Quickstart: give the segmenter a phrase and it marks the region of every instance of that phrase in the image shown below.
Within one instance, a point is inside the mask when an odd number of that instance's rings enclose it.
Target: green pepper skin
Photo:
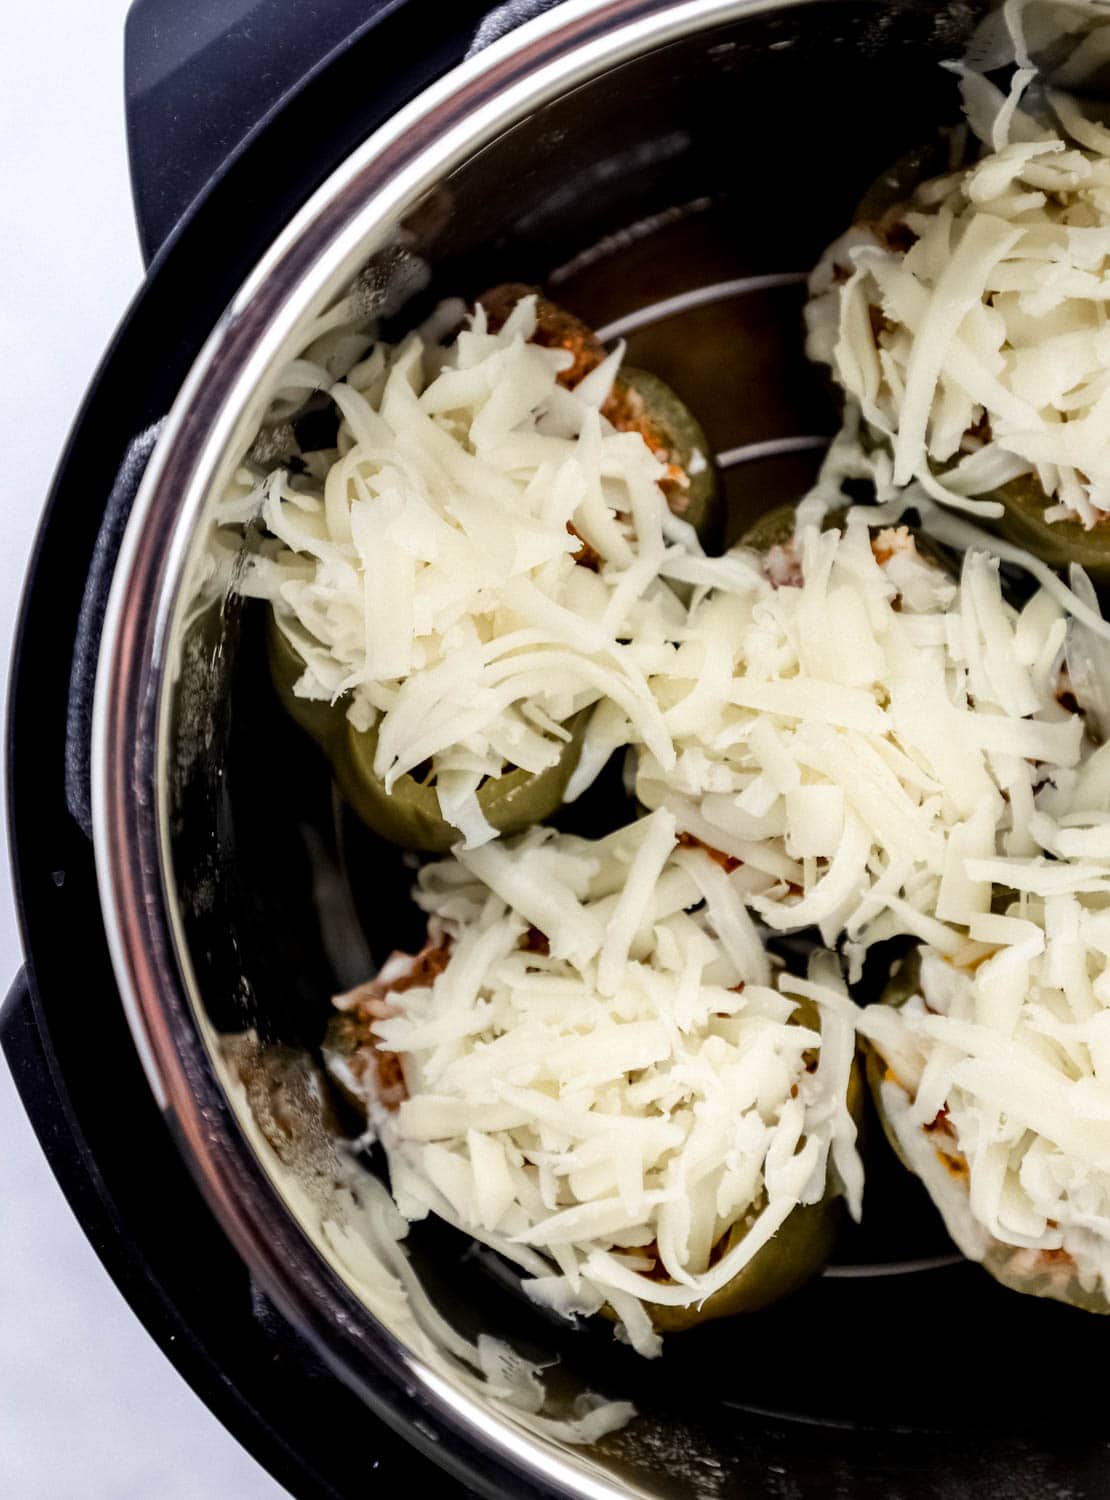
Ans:
[[[771,1240],[763,1246],[737,1275],[699,1306],[679,1307],[647,1305],[653,1326],[660,1333],[680,1332],[709,1321],[755,1312],[800,1289],[824,1268],[832,1251],[843,1209],[841,1198],[830,1183],[820,1201],[795,1208]],[[864,1087],[858,1060],[853,1063],[848,1089],[848,1107],[858,1129],[862,1128]],[[819,1018],[812,1002],[801,1000],[791,1021],[818,1030]],[[735,1247],[748,1231],[752,1217],[733,1226],[721,1248],[722,1257]]]
[[[442,818],[435,790],[407,775],[399,778],[389,794],[372,769],[378,740],[376,730],[361,733],[345,720],[343,732],[332,745],[333,767],[342,792],[365,823],[386,839],[410,849],[436,853],[445,852],[459,842],[460,832]],[[557,761],[546,770],[535,774],[519,769],[482,784],[477,797],[484,816],[499,834],[511,834],[543,821],[562,805],[567,784],[577,764],[589,715],[588,710],[572,720],[572,737]]]
[[[774,509],[758,519],[742,538],[740,545],[764,554],[775,546],[786,546],[794,537],[796,509],[793,505],[785,504]],[[947,548],[916,527],[910,527],[916,548],[920,556],[943,570],[953,579],[959,578],[959,559]],[[847,511],[847,507],[838,507],[825,513],[821,525],[821,531],[844,527]],[[887,527],[871,527],[872,536]]]
[[[345,1013],[340,1013],[329,1017],[320,1049],[328,1080],[347,1104],[363,1117],[367,1115],[366,1099],[351,1086],[348,1072],[352,1059],[356,1058],[369,1039],[366,1029],[362,1027],[356,1017]]]
[[[1062,569],[1073,562],[1083,566],[1097,587],[1110,587],[1110,521],[1099,522],[1089,530],[1076,520],[1047,521],[1043,513],[1050,502],[1034,476],[1030,475],[1017,478],[984,498],[997,499],[1005,508],[1005,515],[992,525],[1000,535],[1025,549],[1051,566]]]
[[[712,450],[704,431],[694,415],[666,383],[650,372],[623,365],[614,388],[614,395],[619,401],[624,392],[630,392],[642,402],[646,430],[644,435],[650,446],[665,448],[669,462],[682,470],[689,482],[684,489],[664,481],[663,488],[673,512],[693,527],[704,547],[711,552],[717,550],[724,529],[725,513],[723,495]],[[691,466],[696,464],[696,455],[700,455],[702,467],[693,473]]]
[[[774,546],[785,546],[793,540],[795,529],[796,507],[791,504],[782,504],[757,519],[741,538],[740,545],[765,555]],[[827,530],[836,525],[839,518],[843,518],[843,510],[827,514],[822,523],[822,530]]]
[[[1022,1266],[1019,1259],[1021,1252],[998,1240],[990,1239],[979,1263],[999,1283],[1018,1293],[1055,1300],[1084,1311],[1110,1316],[1110,1302],[1100,1290],[1085,1290],[1074,1276],[1066,1281],[1061,1278],[1059,1266],[1040,1269]],[[903,1166],[919,1177],[944,1218],[936,1188],[941,1183],[951,1186],[956,1176],[937,1158],[935,1179],[918,1174],[907,1160],[894,1123],[883,1096],[882,1085],[888,1080],[902,1086],[873,1043],[866,1043],[865,1070],[867,1084],[888,1142]],[[882,1003],[899,1008],[920,991],[921,949],[914,949],[889,982],[883,994]],[[962,1155],[953,1142],[951,1156],[962,1161]],[[966,1185],[957,1189],[966,1194]]]
[[[297,723],[313,737],[327,755],[340,791],[361,820],[376,834],[401,847],[420,852],[444,853],[460,841],[460,833],[442,817],[435,789],[407,775],[399,777],[390,793],[372,768],[378,740],[376,728],[362,733],[349,723],[343,703],[334,705],[296,697],[292,688],[304,670],[304,662],[277,625],[271,611],[267,635],[271,677],[283,705]],[[547,818],[562,804],[569,779],[577,765],[590,713],[587,709],[570,721],[571,737],[554,765],[535,775],[519,768],[499,778],[489,778],[478,790],[478,801],[485,817],[500,834],[512,834]]]
[[[277,625],[272,609],[268,611],[266,639],[268,662],[272,680],[283,706],[293,720],[327,751],[334,735],[337,713],[342,717],[342,710],[320,700],[307,699],[294,694],[294,686],[305,670],[304,660]]]
[[[839,1195],[830,1188],[818,1203],[796,1207],[773,1237],[731,1281],[699,1306],[681,1307],[650,1305],[648,1310],[654,1327],[661,1333],[679,1332],[715,1319],[755,1312],[800,1289],[817,1275],[828,1261],[835,1241],[843,1208]],[[853,1065],[849,1094],[849,1107],[858,1127],[862,1120],[863,1082],[858,1063]],[[748,1224],[734,1225],[721,1250],[725,1255],[744,1238]]]
[[[841,1206],[836,1198],[828,1195],[817,1203],[796,1208],[772,1238],[729,1283],[711,1296],[699,1307],[647,1306],[654,1328],[661,1333],[677,1333],[713,1320],[755,1312],[800,1289],[819,1272],[829,1259],[836,1236]],[[722,1249],[725,1254],[744,1238],[745,1228],[735,1225]]]

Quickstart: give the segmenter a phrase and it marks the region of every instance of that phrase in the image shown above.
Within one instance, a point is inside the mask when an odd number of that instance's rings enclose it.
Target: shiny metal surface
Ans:
[[[922,1459],[910,1488],[898,1476],[910,1450],[896,1435],[868,1436],[851,1451],[765,1413],[771,1404],[740,1393],[711,1430],[659,1377],[659,1392],[625,1361],[597,1373],[596,1388],[615,1398],[633,1393],[644,1414],[624,1433],[586,1452],[549,1440],[491,1400],[451,1362],[429,1358],[426,1334],[390,1313],[342,1250],[348,1223],[332,1189],[342,1167],[306,1089],[289,1085],[308,1144],[287,1145],[250,1092],[257,1075],[221,1035],[220,1005],[258,1024],[256,995],[230,996],[232,964],[220,970],[195,933],[215,931],[220,905],[182,881],[182,869],[209,870],[214,890],[239,859],[220,798],[238,773],[225,704],[243,702],[230,615],[189,655],[186,623],[197,614],[191,593],[211,505],[257,429],[279,366],[304,346],[307,327],[366,263],[398,246],[430,266],[433,292],[479,277],[485,260],[511,266],[514,253],[580,299],[581,310],[650,353],[672,317],[689,315],[692,339],[719,326],[767,355],[740,425],[716,440],[742,508],[765,504],[773,464],[810,462],[824,440],[819,401],[798,389],[795,366],[773,363],[799,274],[849,213],[854,196],[892,150],[887,131],[870,138],[859,98],[840,100],[847,122],[830,163],[805,125],[806,108],[836,112],[838,90],[820,71],[826,45],[845,67],[875,68],[876,92],[891,104],[899,96],[883,68],[919,81],[970,27],[976,7],[854,0],[686,0],[573,0],[463,64],[366,142],[301,211],[251,275],[211,335],[171,413],[143,484],[114,583],[97,682],[93,785],[99,881],[120,989],[154,1089],[209,1201],[262,1287],[374,1409],[488,1493],[519,1495],[798,1496],[820,1492],[831,1475],[844,1495],[1019,1498],[1010,1471],[1043,1486],[1058,1477],[1051,1452],[960,1442]],[[616,224],[648,221],[683,201],[697,264],[684,279],[667,258],[666,220],[634,299],[583,271]],[[735,143],[723,139],[719,122],[742,118],[747,89],[773,66],[787,82],[796,54],[800,94],[767,92],[782,108],[767,139],[738,123]],[[342,933],[352,905],[365,897],[340,837],[337,864],[318,863],[314,879]],[[566,236],[555,218],[560,178],[606,150],[613,170],[565,202]],[[799,149],[817,154],[806,212],[780,190],[781,164]],[[739,182],[721,234],[698,249],[715,178]],[[189,760],[201,763],[209,800],[183,820],[175,799]],[[564,1344],[552,1414],[592,1380]],[[928,87],[897,127],[912,141],[915,109],[930,120]],[[842,1433],[851,1424],[830,1412],[803,1418]],[[231,955],[249,939],[226,914]],[[327,933],[304,962],[327,965]],[[729,325],[714,307],[748,307]],[[361,881],[396,879],[368,865]]]

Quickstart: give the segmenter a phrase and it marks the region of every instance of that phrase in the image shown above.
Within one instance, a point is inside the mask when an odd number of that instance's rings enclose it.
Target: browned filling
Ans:
[[[1069,672],[1066,664],[1061,664],[1057,672],[1055,697],[1057,701],[1067,712],[1080,715],[1085,715],[1085,711],[1080,704],[1074,692]]]
[[[786,543],[776,543],[767,549],[763,557],[763,573],[774,588],[802,587],[804,583],[804,576],[801,557],[792,539]]]
[[[429,943],[415,956],[391,954],[390,964],[399,957],[408,958],[408,969],[389,981],[380,976],[361,985],[339,998],[340,1013],[331,1024],[330,1035],[337,1051],[342,1052],[350,1071],[362,1093],[370,1093],[385,1109],[394,1110],[408,1097],[401,1055],[383,1046],[372,1031],[373,1024],[403,1013],[395,998],[411,989],[429,987],[446,968],[450,959],[450,944],[448,940],[439,944]],[[549,939],[539,928],[530,925],[519,945],[525,951],[545,956],[550,953]]]
[[[558,375],[559,383],[570,390],[604,360],[606,352],[603,345],[585,323],[542,294],[538,288],[521,283],[505,283],[488,290],[477,299],[485,311],[490,331],[497,332],[503,326],[520,300],[530,295],[536,295],[536,328],[531,340],[541,347],[567,350],[573,355],[573,363]]]
[[[955,1180],[966,1183],[969,1176],[969,1167],[965,1156],[956,1148],[952,1151],[935,1148],[937,1158]],[[943,1106],[933,1119],[922,1127],[925,1132],[932,1135],[940,1134],[951,1141],[955,1147],[956,1138],[947,1106]],[[1061,1247],[1033,1252],[1035,1260],[1047,1267],[1059,1265],[1074,1265],[1071,1253]],[[897,1078],[888,1067],[884,1076],[897,1082]],[[1057,1222],[1050,1219],[1046,1221],[1048,1229],[1058,1228]]]
[[[740,867],[743,862],[739,859],[711,846],[689,832],[680,832],[678,836],[678,844],[684,848],[696,848],[701,850],[721,868],[728,874]]]
[[[911,250],[918,240],[917,234],[901,219],[896,219],[891,222],[883,222],[879,232],[887,247],[892,251],[898,254],[906,254]]]
[[[568,521],[566,524],[568,533],[579,539],[581,545],[572,555],[574,561],[580,565],[594,572],[599,572],[602,560],[601,556],[591,544],[582,536],[573,523]]]
[[[549,939],[541,930],[534,926],[529,926],[521,942],[521,946],[524,951],[548,957],[550,951]]]
[[[879,566],[884,566],[901,550],[905,550],[904,543],[912,540],[912,535],[908,527],[902,526],[895,528],[885,528],[872,538],[871,543],[872,554]]]
[[[341,998],[341,1014],[334,1029],[348,1046],[347,1064],[361,1091],[372,1094],[385,1109],[394,1110],[408,1097],[400,1055],[383,1047],[370,1031],[373,1023],[400,1015],[400,1008],[392,1002],[392,997],[414,988],[429,986],[446,967],[450,956],[449,944],[428,944],[418,954],[411,956],[409,968],[395,979],[383,980],[380,976],[357,987]]]
[[[618,380],[600,411],[618,432],[638,432],[657,459],[666,466],[667,473],[660,485],[672,514],[681,515],[688,507],[689,476],[679,462],[678,456],[668,443],[666,434],[652,419],[645,406],[643,395],[633,387]]]
[[[1039,1258],[1047,1264],[1073,1264],[1073,1258],[1069,1252],[1062,1248],[1044,1250],[1039,1253]]]
[[[967,1180],[969,1173],[967,1161],[962,1155],[948,1153],[938,1149],[936,1153],[938,1159],[952,1177],[958,1180]]]
[[[561,349],[572,353],[573,363],[556,378],[565,388],[572,389],[605,359],[607,351],[594,332],[580,319],[545,296],[538,288],[521,283],[504,283],[482,294],[477,300],[485,310],[489,328],[495,332],[502,327],[519,301],[529,295],[536,295],[536,328],[531,341],[542,347]],[[679,516],[687,508],[690,479],[668,443],[665,433],[651,418],[638,391],[618,379],[601,409],[601,413],[618,432],[639,432],[653,453],[667,467],[667,475],[660,483],[671,512]]]

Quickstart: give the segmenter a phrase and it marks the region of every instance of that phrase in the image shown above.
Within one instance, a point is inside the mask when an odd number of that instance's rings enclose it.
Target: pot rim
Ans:
[[[311,1244],[241,1129],[213,1063],[189,995],[195,984],[175,917],[175,890],[169,859],[166,752],[173,669],[171,642],[182,602],[186,565],[206,500],[259,416],[255,400],[266,373],[287,355],[305,312],[343,284],[422,193],[494,137],[561,93],[639,54],[738,17],[817,4],[821,0],[567,0],[470,57],[414,99],[352,152],[289,223],[244,282],[204,344],[165,422],[139,489],[115,570],[101,640],[92,723],[92,803],[98,891],[119,994],[151,1089],[209,1205],[256,1281],[337,1375],[356,1389],[378,1414],[483,1490],[513,1484],[515,1493],[613,1500],[633,1492],[492,1412],[428,1367],[360,1303]]]

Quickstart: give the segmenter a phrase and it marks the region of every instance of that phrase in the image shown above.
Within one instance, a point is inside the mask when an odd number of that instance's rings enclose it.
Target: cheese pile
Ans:
[[[1088,528],[1110,513],[1110,225],[1110,129],[1090,116],[1065,89],[1081,81],[1089,64],[1106,56],[1110,25],[1096,26],[1052,78],[1060,87],[1043,87],[1021,29],[1023,6],[1008,4],[1009,55],[987,56],[987,66],[1016,61],[1011,90],[1005,95],[981,73],[960,64],[967,117],[983,148],[973,165],[918,185],[908,204],[892,210],[878,224],[859,224],[828,249],[812,278],[808,346],[811,357],[828,365],[865,420],[892,447],[894,484],[918,481],[936,500],[986,516],[1002,514],[998,501],[978,498],[1021,476],[1032,475],[1048,500],[1047,520],[1075,519]],[[1051,24],[1089,22],[1090,6],[1054,6]]]
[[[969,951],[965,927],[990,908],[991,882],[965,862],[1029,854],[1039,784],[1078,765],[1083,747],[1083,722],[1059,703],[1060,655],[1069,629],[1059,603],[1039,590],[1020,611],[1003,599],[997,562],[976,548],[965,554],[958,583],[920,552],[906,527],[870,533],[874,508],[850,509],[841,532],[804,524],[792,544],[764,560],[738,551],[729,560],[733,574],[695,600],[670,672],[651,683],[678,754],[670,771],[645,750],[640,756],[636,793],[646,805],[671,810],[681,827],[744,865],[735,878],[763,922],[779,932],[816,925],[830,947],[844,934],[855,974],[870,943],[911,932],[954,958]]]
[[[920,846],[906,892],[862,938],[905,930],[922,937],[920,983],[904,1007],[870,1006],[858,1023],[888,1065],[880,1100],[906,1160],[928,1185],[958,1246],[1009,1283],[1104,1309],[1110,1290],[1110,974],[1110,754],[1103,742],[1110,728],[1110,658],[1094,592],[1082,571],[1072,568],[1070,593],[1043,567],[1004,543],[987,545],[1037,577],[1043,587],[1017,615],[983,586],[993,569],[968,526],[926,502],[922,511],[932,531],[969,548],[945,627],[946,647],[923,654],[918,691],[932,692],[936,762],[921,718],[904,740],[903,690],[896,687],[884,704],[899,749],[966,811],[941,820],[942,862],[925,848],[925,791],[915,820]],[[934,502],[990,517],[1002,514],[990,492],[1028,475],[1047,496],[1046,519],[1096,524],[1110,511],[1110,130],[1076,97],[1110,56],[1107,7],[1078,0],[1010,0],[989,14],[956,72],[979,159],[918,186],[909,201],[853,228],[829,249],[813,276],[807,317],[809,353],[830,366],[848,396],[843,443],[873,473],[880,499]],[[913,848],[903,833],[873,878],[870,901],[902,880]],[[1079,702],[1090,738],[1061,705]],[[986,737],[959,770],[956,758],[971,751],[979,722]],[[927,685],[944,679],[949,703]],[[1008,92],[994,81],[1009,67]]]
[[[923,951],[919,989],[901,1009],[872,1006],[860,1017],[859,1030],[874,1042],[890,1070],[881,1088],[884,1112],[910,1165],[928,1185],[955,1242],[972,1260],[988,1260],[1001,1279],[1072,1300],[1110,1301],[1110,816],[1110,752],[1103,747],[1072,786],[1051,796],[1033,824],[1046,850],[1062,856],[976,862],[975,872],[993,879],[998,897],[1010,896],[1005,914],[984,914],[971,929],[999,949],[972,971],[957,967],[934,950]]]
[[[398,778],[430,761],[443,815],[475,846],[493,836],[475,796],[483,780],[516,766],[537,774],[555,763],[570,736],[568,720],[603,697],[612,700],[664,762],[673,754],[645,677],[682,613],[681,604],[658,574],[668,555],[698,549],[691,529],[671,516],[658,482],[666,471],[638,433],[617,433],[599,414],[622,357],[619,348],[570,391],[557,383],[573,355],[528,342],[535,328],[535,297],[522,298],[499,332],[490,333],[481,307],[445,351],[414,335],[391,351],[382,346],[336,384],[326,370],[292,372],[303,385],[316,381],[342,413],[338,452],[318,477],[274,470],[248,496],[233,496],[228,521],[258,513],[269,535],[241,578],[239,592],[271,601],[278,624],[307,665],[295,691],[304,698],[346,702],[348,718],[359,730],[378,729],[374,771],[391,791]],[[575,562],[584,542],[597,557],[596,569]]]
[[[540,829],[423,867],[417,894],[436,940],[451,944],[448,966],[425,988],[405,988],[402,1012],[372,1025],[380,1046],[400,1054],[408,1096],[394,1114],[368,1093],[370,1117],[388,1151],[394,1198],[409,1220],[434,1211],[524,1267],[530,1296],[567,1314],[614,1310],[630,1342],[644,1355],[660,1349],[647,1306],[695,1306],[731,1280],[798,1207],[825,1197],[830,1169],[858,1217],[863,1180],[846,1096],[854,1052],[854,1011],[830,954],[815,963],[808,980],[775,972],[745,906],[742,888],[702,849],[677,845],[675,818],[662,810],[596,843]],[[803,996],[820,1018],[820,1031],[788,1021]],[[719,1259],[712,1253],[734,1224],[747,1230]]]

